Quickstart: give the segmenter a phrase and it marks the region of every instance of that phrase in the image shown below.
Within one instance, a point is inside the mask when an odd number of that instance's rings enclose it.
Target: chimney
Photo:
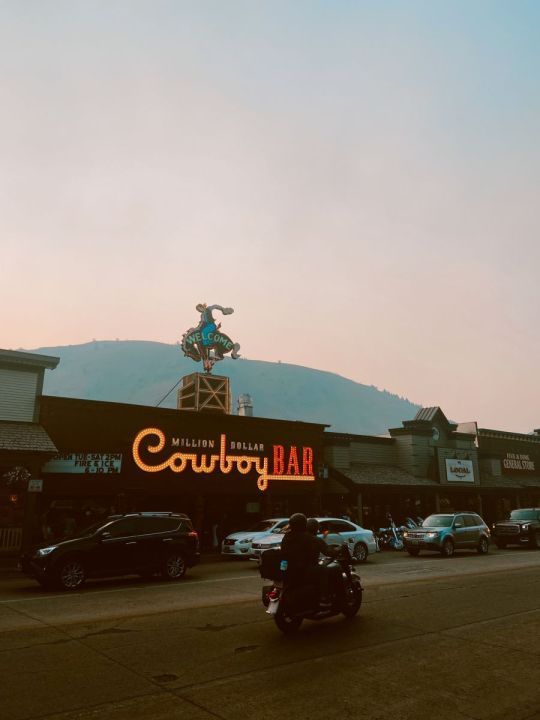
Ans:
[[[242,416],[253,417],[253,402],[251,396],[248,394],[242,394],[238,396],[237,405],[237,415]]]

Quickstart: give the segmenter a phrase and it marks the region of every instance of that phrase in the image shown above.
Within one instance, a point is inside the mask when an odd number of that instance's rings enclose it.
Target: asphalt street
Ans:
[[[407,718],[518,720],[540,719],[540,552],[517,548],[491,552],[487,557],[465,552],[448,559],[428,555],[410,559],[405,553],[379,553],[359,568],[365,590],[363,606],[355,620],[333,619],[320,623],[306,623],[295,637],[283,637],[260,603],[261,578],[252,563],[224,562],[201,564],[179,583],[145,582],[132,578],[94,582],[75,594],[45,592],[34,582],[11,572],[0,576],[0,677],[2,681],[1,720],[46,719],[155,720],[180,718],[192,720],[300,718],[398,720]]]

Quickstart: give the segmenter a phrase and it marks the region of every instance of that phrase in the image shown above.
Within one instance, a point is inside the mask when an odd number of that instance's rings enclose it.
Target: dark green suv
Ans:
[[[438,552],[444,557],[451,557],[457,549],[471,549],[483,554],[489,551],[490,533],[489,528],[479,515],[473,512],[456,512],[454,513],[444,513],[431,515],[425,519],[420,527],[406,530],[403,534],[405,548],[410,555],[417,556],[421,550]]]

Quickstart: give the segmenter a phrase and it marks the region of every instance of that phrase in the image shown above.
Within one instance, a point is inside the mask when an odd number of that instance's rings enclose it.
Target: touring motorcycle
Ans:
[[[330,603],[321,605],[318,587],[308,584],[290,586],[286,581],[286,574],[281,568],[281,552],[277,550],[268,550],[262,554],[260,572],[262,579],[272,580],[272,585],[265,585],[262,589],[262,601],[267,613],[272,616],[277,626],[283,633],[290,634],[296,632],[300,627],[304,619],[319,621],[341,614],[348,618],[354,617],[361,607],[363,590],[359,575],[352,569],[352,557],[348,546],[343,545],[336,558],[326,558],[320,561],[320,565],[340,567],[343,585],[343,593],[338,593],[335,588],[331,588]]]

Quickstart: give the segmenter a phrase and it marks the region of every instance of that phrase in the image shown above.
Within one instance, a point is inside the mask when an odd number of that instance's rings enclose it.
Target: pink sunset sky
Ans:
[[[532,2],[294,2],[114,0],[100,2],[7,0],[0,5],[0,129],[1,347],[31,349],[114,338],[176,342],[198,319],[197,302],[219,303],[236,309],[222,324],[249,359],[280,360],[326,370],[402,395],[423,406],[438,405],[455,421],[478,420],[480,426],[525,432],[540,427],[539,336],[539,181],[540,169],[539,4]]]

